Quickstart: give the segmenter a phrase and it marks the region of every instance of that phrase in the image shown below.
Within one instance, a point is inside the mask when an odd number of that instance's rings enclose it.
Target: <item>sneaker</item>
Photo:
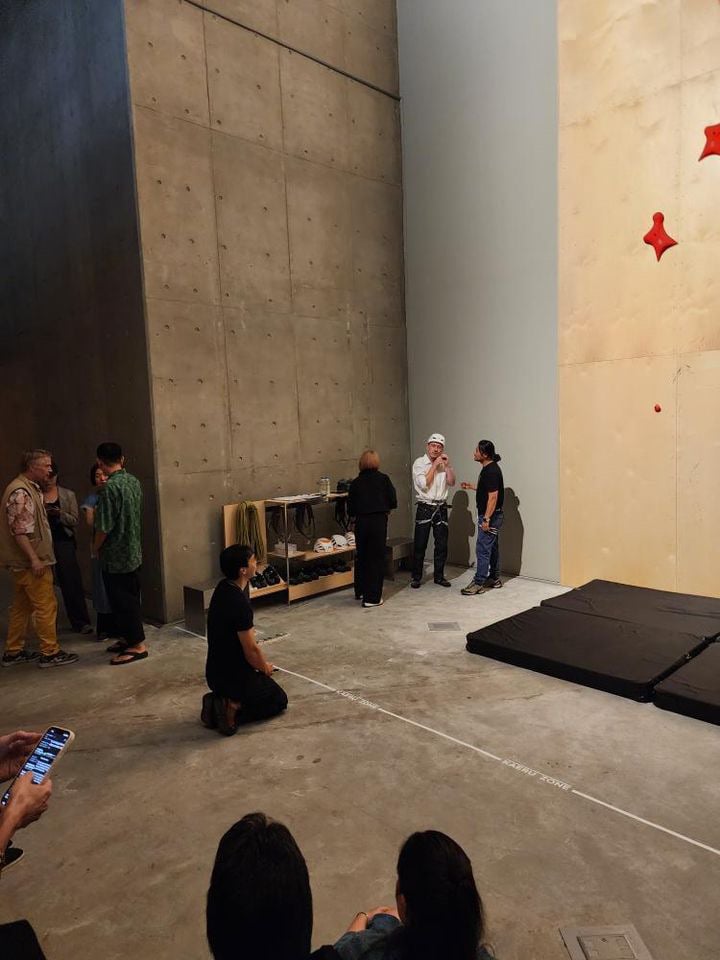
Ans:
[[[451,583],[444,577],[440,578],[435,578],[434,583],[443,587],[447,588],[451,587]]]
[[[483,582],[483,587],[485,590],[502,588],[503,584],[500,578],[495,579],[493,578],[488,578]]]
[[[78,631],[81,635],[86,636],[93,634],[93,630],[92,626],[88,623],[83,625]]]
[[[473,580],[470,584],[461,590],[461,594],[467,596],[477,595],[483,593],[485,588],[483,584],[479,584],[474,581]]]
[[[47,656],[41,656],[38,663],[39,669],[73,664],[79,661],[79,657],[75,654],[66,652],[60,649],[56,654]]]
[[[412,579],[410,584],[411,588],[416,589],[420,588],[421,584],[421,580]]]
[[[378,602],[369,602],[363,601],[362,604],[363,608],[378,607],[384,604],[384,600],[382,599]]]
[[[30,651],[22,650],[15,654],[11,654],[5,653],[0,662],[3,667],[10,667],[15,665],[36,662],[40,659],[40,654],[35,651]]]
[[[5,861],[3,871],[4,872],[23,858],[24,854],[23,849],[13,845],[12,841],[10,841],[6,849],[5,856]]]

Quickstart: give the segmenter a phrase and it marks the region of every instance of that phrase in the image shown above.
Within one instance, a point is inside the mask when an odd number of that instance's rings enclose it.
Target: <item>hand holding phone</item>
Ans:
[[[40,733],[19,730],[0,737],[0,781],[8,780],[15,777],[40,739]]]
[[[22,766],[11,786],[4,794],[0,800],[0,807],[6,807],[19,781],[29,775],[28,779],[36,785],[40,784],[45,780],[51,769],[74,739],[74,732],[58,727],[50,727],[43,734],[32,752]]]
[[[42,814],[47,810],[52,790],[52,783],[51,779],[45,779],[40,783],[34,783],[32,776],[18,776],[9,791],[9,799],[5,806],[5,813],[16,825],[16,829],[20,829],[39,819]]]

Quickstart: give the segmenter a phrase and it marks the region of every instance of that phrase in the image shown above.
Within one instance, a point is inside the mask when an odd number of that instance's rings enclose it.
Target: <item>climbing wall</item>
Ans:
[[[210,0],[204,5],[176,0],[126,0],[127,29],[167,605],[170,618],[179,612],[182,585],[212,576],[221,544],[220,507],[224,503],[316,489],[319,476],[355,476],[358,455],[366,445],[376,446],[402,497],[395,532],[407,532],[409,456],[403,282],[399,115],[394,0]]]
[[[720,5],[714,0],[613,0],[600,4],[591,0],[559,0],[560,170],[560,304],[559,313],[561,517],[561,571],[563,583],[577,584],[593,577],[720,596],[720,502],[716,494],[720,449],[720,156],[712,154],[698,162],[707,144],[705,128],[720,123]],[[663,229],[677,242],[659,257],[643,240],[658,212],[664,215]]]

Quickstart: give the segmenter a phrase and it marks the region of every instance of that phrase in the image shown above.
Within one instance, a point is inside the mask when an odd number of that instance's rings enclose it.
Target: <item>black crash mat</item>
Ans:
[[[466,649],[474,653],[637,700],[650,700],[655,685],[692,653],[708,643],[703,637],[664,630],[637,624],[546,607],[538,607],[468,634]]]
[[[714,643],[657,685],[655,692],[655,705],[664,709],[720,725],[720,643]]]
[[[720,599],[678,593],[639,587],[602,580],[593,580],[583,586],[556,597],[542,601],[541,606],[598,616],[656,627],[681,633],[687,633],[713,638],[720,633]]]

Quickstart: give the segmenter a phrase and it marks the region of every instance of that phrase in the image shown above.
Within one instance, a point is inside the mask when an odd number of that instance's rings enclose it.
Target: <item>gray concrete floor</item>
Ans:
[[[307,678],[278,674],[291,699],[287,715],[225,739],[199,726],[205,643],[172,626],[149,632],[151,657],[142,663],[111,670],[103,647],[73,637],[64,644],[83,655],[79,666],[44,672],[28,667],[0,671],[0,730],[61,723],[74,729],[78,739],[57,772],[51,811],[19,837],[27,857],[1,881],[0,922],[25,916],[35,925],[50,960],[205,958],[204,899],[217,842],[225,829],[246,812],[261,809],[290,826],[308,860],[315,900],[315,944],[334,940],[354,912],[392,899],[398,845],[413,830],[433,827],[448,832],[467,849],[487,908],[490,939],[500,960],[567,960],[558,927],[634,922],[655,960],[716,960],[720,952],[720,856],[689,841],[720,849],[718,728],[465,653],[464,632],[530,607],[562,588],[518,578],[485,597],[462,598],[458,591],[471,574],[456,569],[452,591],[430,584],[411,592],[406,573],[387,589],[384,608],[363,611],[346,591],[294,605],[259,608],[257,625],[291,634],[265,649],[277,665]],[[611,809],[540,779],[544,773],[619,809]],[[461,631],[429,632],[427,621],[457,621]],[[527,774],[500,761],[513,759],[539,773]],[[659,824],[681,836],[665,833],[619,811]],[[352,700],[309,680],[369,701]]]

